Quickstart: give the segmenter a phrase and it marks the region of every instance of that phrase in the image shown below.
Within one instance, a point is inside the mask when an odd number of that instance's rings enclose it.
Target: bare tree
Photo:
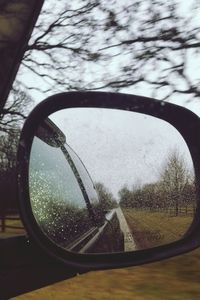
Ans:
[[[198,8],[188,4],[188,14],[183,14],[180,9],[180,3],[175,0],[170,2],[162,0],[132,1],[128,0],[124,2],[117,0],[110,2],[102,0],[76,0],[67,3],[60,1],[46,1],[42,12],[28,46],[27,46],[21,68],[18,75],[17,90],[21,93],[31,94],[32,90],[41,92],[43,97],[51,93],[66,90],[95,89],[102,89],[119,91],[125,88],[131,88],[135,91],[145,84],[146,94],[154,91],[154,97],[159,91],[159,98],[165,99],[175,93],[187,95],[188,99],[200,96],[198,72],[191,72],[190,64],[197,65],[200,44],[198,19]],[[17,99],[11,96],[10,103],[3,111],[3,115],[10,116],[12,121],[25,116],[23,106],[22,95]],[[7,118],[3,120],[11,125]]]
[[[44,92],[48,92],[50,90],[58,91],[64,88],[66,89],[79,89],[84,86],[85,80],[83,62],[93,62],[97,60],[100,55],[98,52],[91,48],[91,39],[95,37],[98,24],[94,17],[96,9],[100,1],[94,0],[92,1],[76,1],[67,4],[57,0],[56,8],[54,2],[47,3],[36,26],[35,31],[29,44],[27,47],[23,62],[22,74],[27,71],[38,80],[42,79],[43,85],[38,86],[30,85],[28,87]]]
[[[179,210],[184,207],[186,215],[189,212],[193,214],[196,208],[196,192],[195,188],[194,175],[190,172],[189,167],[184,159],[177,150],[173,150],[166,158],[166,160],[161,169],[159,178],[156,182],[152,183],[146,183],[139,186],[135,185],[131,191],[126,187],[121,188],[119,192],[120,204],[121,206],[126,208],[143,209],[147,209],[152,211],[156,210],[163,211],[167,211],[172,208],[174,212],[175,208],[175,215],[178,216]]]
[[[162,191],[164,192],[164,197],[168,199],[164,200],[167,201],[168,206],[175,206],[175,215],[177,216],[179,211],[179,207],[184,201],[184,193],[188,190],[188,186],[191,182],[191,177],[188,170],[186,163],[183,158],[177,151],[173,151],[168,157],[162,171],[160,175],[161,179],[160,183],[162,187]],[[193,198],[192,196],[191,199]]]
[[[33,105],[33,101],[31,96],[24,90],[19,87],[21,86],[16,84],[13,88],[9,98],[5,106],[1,111],[0,118],[0,131],[2,132],[6,132],[7,134],[11,133],[12,135],[14,129],[21,127],[21,126],[26,118],[28,113]]]
[[[75,89],[101,89],[120,90],[126,87],[139,87],[146,84],[164,99],[176,93],[193,97],[199,97],[199,75],[191,74],[190,65],[194,60],[198,61],[200,42],[198,20],[198,10],[191,4],[186,15],[181,12],[180,4],[176,0],[169,2],[163,0],[133,1],[120,2],[116,0],[111,3],[101,0],[85,1],[77,0],[67,4],[57,0],[57,6],[52,2],[47,3],[39,20],[32,38],[26,50],[23,63],[22,74],[28,71],[32,73],[34,78],[41,81],[40,85],[35,85],[29,82],[20,82],[27,87],[45,92]]]
[[[16,211],[18,205],[17,200],[17,187],[16,164],[16,155],[19,135],[20,129],[18,128],[9,129],[9,132],[4,133],[0,135],[0,192],[2,196],[0,203],[0,216],[11,210],[15,209]]]
[[[16,157],[19,137],[20,135],[20,129],[27,115],[27,112],[30,107],[32,103],[32,99],[27,93],[20,89],[16,85],[13,89],[12,94],[9,99],[5,107],[1,110],[0,123],[0,192],[3,197],[0,202],[0,213],[2,216],[9,211],[14,209],[16,210],[18,206],[17,201],[17,187],[16,164]]]
[[[115,20],[118,26],[112,27],[113,34],[106,47],[100,49],[110,55],[108,51],[112,50],[116,55],[116,59],[121,58],[121,65],[115,81],[110,82],[106,85],[119,89],[124,87],[147,83],[155,92],[159,90],[164,99],[170,97],[173,93],[186,94],[189,96],[200,97],[199,82],[199,78],[191,76],[190,63],[192,63],[191,55],[195,61],[198,57],[200,47],[199,24],[194,21],[198,14],[198,10],[193,7],[188,8],[187,16],[181,15],[180,7],[177,1],[173,1],[169,2],[160,0],[150,0],[148,1],[135,1],[129,8],[128,12],[124,10],[124,19],[121,18],[119,13],[115,13]],[[126,17],[126,27],[123,34],[117,35],[119,26],[123,24]]]

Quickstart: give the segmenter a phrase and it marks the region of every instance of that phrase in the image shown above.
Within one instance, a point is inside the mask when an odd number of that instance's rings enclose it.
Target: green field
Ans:
[[[180,239],[184,235],[191,224],[193,219],[193,217],[189,215],[170,216],[167,212],[152,212],[148,210],[138,210],[130,208],[128,209],[123,209],[124,215],[131,230],[134,238],[137,245],[138,249],[143,249],[157,246],[169,243]]]

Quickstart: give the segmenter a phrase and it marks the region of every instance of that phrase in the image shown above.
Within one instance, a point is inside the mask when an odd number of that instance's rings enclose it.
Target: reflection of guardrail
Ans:
[[[20,221],[21,221],[19,216],[15,215],[11,215],[1,214],[0,217],[0,230],[1,232],[5,232],[7,228],[8,229],[16,229],[21,230],[19,229],[24,229],[22,225],[20,225]],[[12,225],[12,221],[19,221],[19,225],[13,224]],[[11,222],[6,222],[9,221]]]

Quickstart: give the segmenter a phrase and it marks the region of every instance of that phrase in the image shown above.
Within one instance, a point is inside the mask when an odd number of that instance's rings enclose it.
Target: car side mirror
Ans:
[[[200,246],[199,229],[199,182],[200,162],[199,119],[196,115],[182,107],[149,98],[134,95],[98,92],[70,92],[52,96],[41,103],[34,109],[25,122],[21,135],[18,152],[18,178],[20,209],[24,224],[31,238],[48,253],[67,264],[89,269],[100,269],[135,265],[153,261],[179,254]]]

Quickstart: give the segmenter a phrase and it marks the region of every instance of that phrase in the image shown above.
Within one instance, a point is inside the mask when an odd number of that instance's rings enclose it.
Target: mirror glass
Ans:
[[[196,208],[196,198],[193,163],[187,145],[178,131],[167,122],[157,118],[139,113],[120,110],[96,108],[72,108],[59,111],[51,115],[39,125],[32,146],[29,167],[29,183],[31,203],[34,216],[39,226],[46,236],[59,246],[69,251],[84,253],[104,253],[130,251],[136,251],[150,248],[170,243],[181,239],[187,232],[192,223]]]

